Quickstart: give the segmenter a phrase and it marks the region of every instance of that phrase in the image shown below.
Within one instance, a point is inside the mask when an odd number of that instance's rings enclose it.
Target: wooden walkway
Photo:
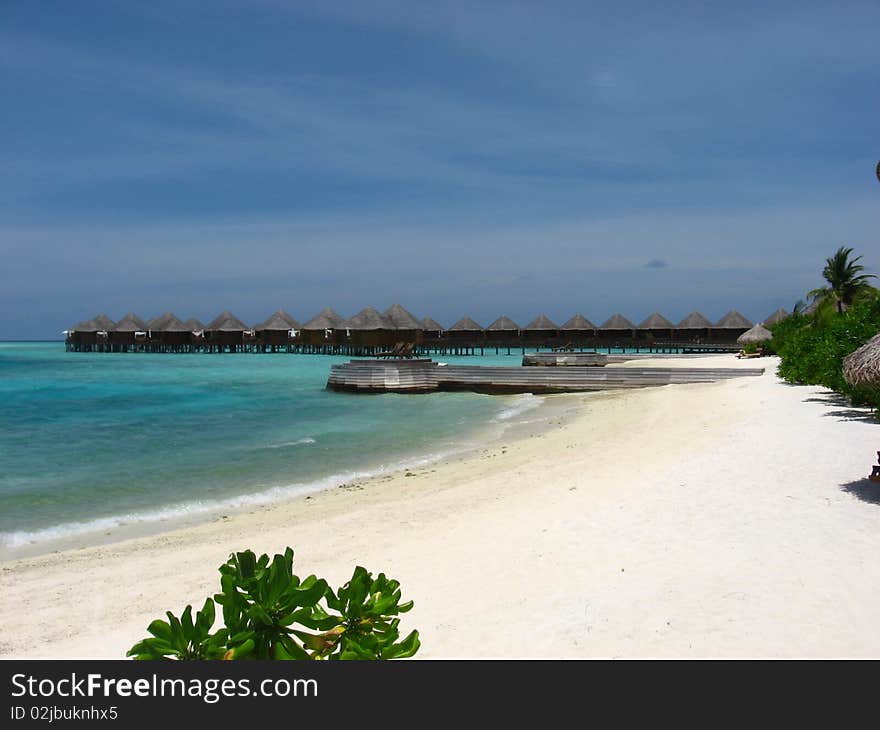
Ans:
[[[522,366],[562,366],[593,367],[604,367],[609,361],[609,356],[596,352],[575,353],[569,352],[537,352],[523,355]]]
[[[364,393],[419,393],[445,391],[464,391],[493,394],[535,393],[540,394],[578,392],[625,388],[637,388],[671,384],[710,382],[733,377],[761,376],[764,368],[628,368],[580,367],[492,367],[461,365],[444,365],[428,359],[406,361],[356,360],[332,366],[326,388],[337,391]]]

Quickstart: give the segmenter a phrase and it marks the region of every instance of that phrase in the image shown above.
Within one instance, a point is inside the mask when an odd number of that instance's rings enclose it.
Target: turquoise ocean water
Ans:
[[[533,395],[501,397],[462,393],[366,396],[328,392],[324,388],[331,364],[348,358],[301,355],[191,355],[66,353],[63,343],[0,343],[0,558],[74,539],[85,545],[108,531],[135,525],[160,528],[164,521],[225,513],[340,484],[353,478],[424,461],[473,447],[484,433],[496,432],[542,401]],[[519,365],[521,355],[441,359],[450,362]]]

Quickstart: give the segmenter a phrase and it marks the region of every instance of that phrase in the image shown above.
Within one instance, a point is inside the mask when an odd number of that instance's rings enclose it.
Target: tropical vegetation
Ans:
[[[877,277],[870,274],[862,274],[864,267],[858,263],[862,257],[850,258],[853,252],[852,248],[841,246],[832,257],[826,258],[826,265],[822,273],[827,285],[811,291],[808,296],[815,298],[827,299],[835,303],[838,313],[842,313],[846,307],[851,306],[859,295],[864,293],[871,289],[868,280]]]
[[[821,385],[848,397],[854,405],[871,405],[880,410],[880,389],[869,387],[853,387],[844,380],[842,365],[843,359],[880,331],[880,293],[867,282],[875,276],[862,273],[864,269],[858,262],[862,257],[851,258],[852,248],[841,247],[832,257],[828,258],[822,274],[827,286],[812,291],[807,295],[813,299],[813,305],[805,307],[800,302],[792,315],[771,327],[773,338],[768,348],[780,356],[778,374],[788,382],[799,384]]]
[[[146,628],[150,636],[134,645],[127,654],[137,660],[175,659],[179,660],[242,659],[313,660],[390,659],[412,657],[420,647],[418,631],[412,631],[401,641],[398,616],[412,609],[413,601],[402,603],[399,583],[381,573],[376,577],[362,567],[356,567],[350,580],[334,592],[325,580],[312,575],[302,579],[293,573],[293,550],[288,547],[283,554],[257,556],[249,550],[232,554],[227,562],[220,566],[221,588],[194,616],[192,606],[188,605],[179,617],[167,611],[167,620],[157,619]],[[222,608],[223,626],[214,631],[217,604]]]

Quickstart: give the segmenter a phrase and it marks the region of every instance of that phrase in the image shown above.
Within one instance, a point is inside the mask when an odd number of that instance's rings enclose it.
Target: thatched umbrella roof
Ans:
[[[676,326],[658,312],[655,312],[644,320],[638,327],[638,329],[647,329],[651,330],[666,329],[672,329]]]
[[[445,328],[439,323],[435,320],[428,316],[425,316],[421,321],[421,325],[423,330],[428,331],[443,331]]]
[[[581,331],[582,330],[595,330],[596,326],[582,315],[577,313],[561,326],[561,330]]]
[[[118,332],[130,332],[145,331],[147,328],[146,323],[134,313],[127,313],[122,319],[118,321],[113,329]]]
[[[395,329],[394,325],[379,312],[374,308],[368,306],[342,324],[346,329],[357,330],[391,330]]]
[[[518,324],[508,317],[506,316],[500,316],[486,328],[489,331],[518,331],[521,329]]]
[[[314,331],[332,329],[338,329],[344,323],[344,318],[330,308],[328,306],[301,326],[303,330],[312,330]]]
[[[399,304],[394,304],[383,313],[383,317],[393,325],[395,329],[406,330],[419,330],[423,329],[422,323],[413,315],[407,310]]]
[[[753,327],[754,324],[737,311],[735,310],[731,310],[721,318],[715,326],[716,328],[735,329],[747,329]]]
[[[878,333],[857,350],[843,359],[843,371],[845,379],[852,385],[859,386],[880,386],[880,333]]]
[[[188,331],[199,331],[204,330],[204,325],[201,321],[196,318],[189,318],[184,324]]]
[[[773,333],[760,324],[757,324],[741,335],[737,338],[737,342],[741,344],[755,344],[769,341],[773,339]]]
[[[291,329],[298,329],[300,326],[296,320],[283,310],[278,310],[267,318],[264,322],[254,326],[254,331],[287,331]]]
[[[763,320],[762,324],[767,327],[772,326],[776,324],[789,316],[789,312],[783,308],[780,308]]]
[[[559,326],[551,320],[545,314],[541,314],[525,327],[526,330],[558,330]]]
[[[682,320],[676,327],[676,329],[707,329],[713,326],[711,322],[703,315],[699,311],[694,311]]]
[[[483,328],[471,318],[468,316],[464,316],[457,322],[450,327],[448,331],[483,331]]]
[[[636,329],[635,325],[622,315],[618,313],[613,315],[601,325],[599,329],[604,330],[627,330]]]
[[[214,320],[206,326],[206,329],[211,331],[234,332],[244,331],[250,329],[244,322],[231,313],[224,312],[227,316],[218,322],[219,317]]]

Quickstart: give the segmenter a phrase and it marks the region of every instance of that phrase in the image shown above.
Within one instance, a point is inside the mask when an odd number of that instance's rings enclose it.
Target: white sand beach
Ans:
[[[356,564],[397,577],[416,608],[403,618],[402,628],[421,630],[421,658],[730,657],[880,657],[880,487],[865,480],[880,448],[880,424],[819,388],[789,386],[776,379],[776,358],[744,360],[724,355],[697,360],[680,359],[682,366],[766,367],[764,377],[560,397],[578,404],[578,412],[548,432],[520,434],[470,456],[352,484],[280,505],[161,535],[0,564],[0,656],[23,658],[74,657],[121,658],[154,618],[203,600],[218,587],[217,566],[235,549],[276,552],[292,545],[299,574],[317,573],[340,585]]]

